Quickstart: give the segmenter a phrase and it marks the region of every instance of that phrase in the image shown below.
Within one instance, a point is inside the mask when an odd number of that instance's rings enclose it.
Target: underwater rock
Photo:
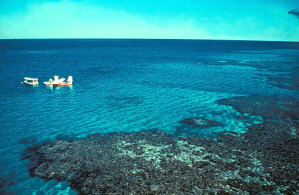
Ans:
[[[217,126],[221,126],[222,125],[221,123],[214,120],[210,120],[198,117],[193,117],[195,118],[187,118],[180,121],[179,122],[179,123],[197,128],[205,128]]]
[[[213,120],[206,119],[199,117],[194,117],[190,118],[186,118],[178,122],[182,125],[176,127],[176,130],[175,135],[178,136],[188,136],[188,137],[192,136],[199,137],[197,136],[206,137],[215,137],[217,133],[216,133],[212,131],[206,131],[205,129],[207,128],[219,126],[222,126],[223,124],[217,121]]]
[[[34,144],[35,143],[37,139],[33,137],[28,137],[24,138],[18,141],[18,143],[26,145],[30,144]]]
[[[0,177],[0,190],[5,186],[7,182],[4,178]]]
[[[11,195],[15,194],[14,192],[10,191],[12,189],[8,189],[11,187],[15,185],[16,185],[16,184],[19,180],[20,179],[16,178],[16,175],[12,174],[13,175],[9,175],[4,178],[2,177],[0,177],[0,194],[7,195]]]

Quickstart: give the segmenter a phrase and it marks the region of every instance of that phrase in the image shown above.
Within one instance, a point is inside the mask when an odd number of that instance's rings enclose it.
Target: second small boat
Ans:
[[[53,81],[50,77],[49,81],[43,82],[45,85],[50,86],[71,86],[73,82],[73,78],[72,76],[68,76],[68,78],[66,82],[65,83],[65,78],[59,78],[58,76],[54,76],[54,80]]]

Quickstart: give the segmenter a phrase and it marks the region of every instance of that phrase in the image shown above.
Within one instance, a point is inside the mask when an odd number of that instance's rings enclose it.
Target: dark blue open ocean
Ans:
[[[216,103],[217,100],[239,96],[248,96],[260,94],[298,99],[299,55],[299,44],[295,42],[216,41],[208,40],[126,40],[62,39],[60,40],[0,40],[0,182],[1,192],[20,194],[75,194],[67,182],[47,181],[29,175],[27,166],[28,160],[21,160],[22,153],[31,145],[51,140],[67,138],[83,138],[95,133],[126,132],[137,132],[142,130],[157,129],[175,136],[198,136],[210,138],[224,131],[232,131],[243,134],[250,125],[261,123],[263,118],[257,115],[242,113],[230,106]],[[219,122],[221,125],[212,126],[196,131],[194,129],[180,128],[182,119],[198,117]],[[55,75],[66,78],[70,75],[75,79],[72,87],[49,88],[42,83]],[[38,77],[40,84],[35,87],[22,84],[23,77]]]

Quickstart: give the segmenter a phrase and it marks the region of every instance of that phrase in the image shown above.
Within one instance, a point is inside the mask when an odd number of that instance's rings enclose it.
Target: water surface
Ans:
[[[84,137],[96,133],[123,132],[137,132],[142,130],[157,129],[178,136],[193,136],[212,137],[224,131],[246,132],[248,126],[262,122],[262,117],[249,114],[243,114],[229,106],[217,104],[216,101],[225,98],[259,94],[298,98],[298,64],[299,60],[298,43],[284,42],[224,41],[192,40],[109,40],[78,39],[74,40],[0,40],[0,150],[0,176],[4,185],[3,189],[18,194],[43,193],[74,193],[66,182],[46,181],[30,177],[25,162],[20,159],[23,151],[29,146],[35,143],[67,137]],[[186,128],[178,131],[183,119],[197,117],[220,122],[222,125],[197,130]],[[73,87],[50,88],[41,84],[56,75],[67,78],[71,74],[74,79]],[[35,87],[25,85],[21,83],[25,77],[39,77],[40,84]]]

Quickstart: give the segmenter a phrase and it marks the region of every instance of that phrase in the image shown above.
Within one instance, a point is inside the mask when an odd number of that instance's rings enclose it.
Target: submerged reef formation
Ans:
[[[216,136],[216,133],[214,132],[209,132],[204,130],[207,128],[215,127],[219,126],[223,126],[223,124],[217,121],[213,120],[206,119],[201,117],[194,117],[190,118],[186,118],[177,122],[181,125],[177,127],[176,128],[175,136],[194,136],[199,137],[197,136],[204,137],[209,137]]]
[[[289,122],[294,122],[299,120],[299,101],[294,98],[285,98],[273,96],[263,95],[254,95],[250,96],[244,96],[228,98],[222,99],[217,101],[217,103],[231,106],[238,111],[242,113],[249,113],[253,115],[257,115],[262,117],[264,119]]]
[[[45,143],[28,148],[23,155],[23,159],[29,159],[30,164],[28,165],[30,174],[48,180],[69,181],[72,188],[76,190],[81,194],[215,194],[294,194],[299,193],[299,167],[298,112],[297,101],[282,100],[272,105],[272,99],[260,96],[251,96],[225,99],[218,102],[232,106],[241,112],[259,115],[265,119],[263,123],[251,125],[246,133],[238,134],[234,132],[225,132],[218,135],[216,139],[210,139],[198,137],[173,136],[156,130],[150,130],[132,133],[95,134],[87,138],[68,140],[61,140]],[[190,118],[180,122],[191,126],[214,125],[213,121],[203,120],[199,118]],[[261,110],[268,108],[267,112],[274,112],[272,116]]]
[[[216,126],[221,126],[221,123],[218,122],[214,120],[210,120],[198,117],[193,117],[195,118],[188,118],[181,120],[183,121],[178,121],[182,124],[186,126],[190,126],[196,128],[206,128]]]
[[[297,54],[289,55],[285,55],[281,53],[279,54],[275,54],[275,60],[271,60],[269,57],[267,60],[258,60],[254,61],[250,60],[250,61],[245,60],[228,58],[226,59],[221,58],[213,60],[209,59],[202,59],[198,60],[198,64],[210,65],[215,66],[215,65],[220,66],[229,65],[243,67],[251,67],[256,68],[260,70],[267,70],[273,72],[280,72],[280,74],[260,74],[260,76],[267,78],[269,82],[269,84],[279,88],[286,89],[294,91],[299,91],[299,68],[298,63],[299,59]],[[240,55],[274,55],[269,53],[263,53],[241,52]],[[284,60],[287,66],[282,66],[280,61]],[[294,58],[294,60],[286,60],[290,57]],[[277,60],[279,58],[282,60]]]

